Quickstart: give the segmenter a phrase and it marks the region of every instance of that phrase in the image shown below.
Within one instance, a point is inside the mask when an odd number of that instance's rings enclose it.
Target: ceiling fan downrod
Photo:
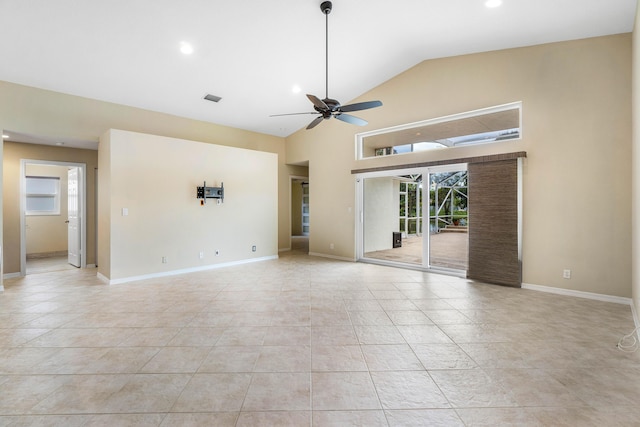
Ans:
[[[325,94],[325,98],[328,99],[328,57],[329,53],[328,34],[328,16],[332,10],[332,1],[323,1],[320,6],[321,11],[325,14],[325,50],[326,54],[325,67],[325,87],[326,89]]]

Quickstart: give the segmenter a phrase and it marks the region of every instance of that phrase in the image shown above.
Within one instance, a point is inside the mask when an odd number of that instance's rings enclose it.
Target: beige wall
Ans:
[[[289,247],[290,222],[289,197],[290,175],[304,175],[306,168],[285,165],[284,138],[247,131],[146,110],[19,85],[0,81],[0,116],[4,129],[22,133],[55,138],[72,138],[81,140],[96,141],[108,130],[113,128],[215,144],[274,153],[278,155],[278,193],[279,213],[278,224],[279,248]]]
[[[98,270],[105,278],[109,278],[111,270],[111,197],[112,193],[111,176],[111,155],[98,155],[98,173],[97,178],[99,182],[98,186],[97,203],[98,210],[96,214],[97,216],[97,238],[98,242],[97,255],[97,262]],[[107,154],[111,152],[111,132],[107,132],[100,138],[99,147],[99,151]]]
[[[4,177],[3,179],[4,169],[3,163],[4,162],[0,161],[0,226],[0,248],[0,291],[4,291],[3,281],[4,277],[4,228],[4,194],[3,187]],[[0,146],[0,160],[2,160],[4,156],[4,141]],[[0,136],[4,128],[1,121],[0,124]]]
[[[99,254],[109,253],[110,262],[99,263],[98,272],[112,281],[116,281],[149,275],[208,267],[217,264],[224,264],[278,256],[278,158],[276,154],[118,130],[110,130],[100,144],[99,159],[108,159],[109,167],[99,168],[99,182],[109,180],[109,194],[100,198],[99,217],[108,220],[109,230],[99,230],[100,235],[109,234],[109,238],[99,242]],[[211,198],[203,206],[196,197],[196,190],[206,179],[208,186],[219,186],[224,183],[224,203],[218,204]],[[127,208],[127,216],[121,212]],[[162,264],[163,256],[168,260]]]
[[[632,226],[632,237],[633,241],[632,260],[632,293],[636,314],[640,316],[640,27],[637,26],[640,19],[640,8],[637,8],[636,13],[635,26],[633,34],[633,85],[633,139],[632,162],[633,177],[632,178],[633,188],[632,197],[633,201]]]
[[[68,227],[66,221],[68,217],[67,213],[68,209],[67,195],[68,167],[37,164],[27,164],[25,167],[25,176],[58,177],[60,185],[59,189],[60,211],[59,215],[30,215],[25,217],[26,235],[26,255],[46,254],[61,252],[67,252],[68,246]]]
[[[619,35],[425,61],[353,101],[380,99],[385,106],[358,114],[369,121],[368,127],[360,128],[335,121],[326,122],[311,131],[302,130],[287,138],[287,162],[309,161],[310,181],[313,186],[310,252],[351,259],[355,258],[355,180],[350,171],[354,169],[524,150],[529,154],[524,164],[523,282],[527,283],[625,297],[631,297],[631,159],[631,34]],[[354,133],[378,129],[522,100],[523,134],[522,140],[417,154],[355,161]],[[572,269],[571,280],[562,279],[562,269]]]
[[[95,192],[94,171],[97,166],[97,151],[10,142],[4,142],[3,169],[3,218],[4,274],[20,273],[20,205],[19,201],[20,183],[20,159],[55,161],[62,161],[86,164],[87,172],[87,198],[86,202],[87,210],[87,264],[95,264]]]

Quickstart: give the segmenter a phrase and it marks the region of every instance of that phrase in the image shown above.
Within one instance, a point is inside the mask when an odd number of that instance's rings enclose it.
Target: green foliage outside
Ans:
[[[433,188],[429,192],[430,207],[429,205],[430,227],[431,231],[453,224],[468,225],[468,216],[467,212],[468,202],[467,196],[468,192],[466,172],[456,172],[436,175],[431,175],[434,179],[434,187],[438,182],[437,193]],[[410,234],[422,233],[422,222],[421,215],[423,207],[423,198],[418,196],[421,187],[421,182],[400,182],[400,189],[400,227],[400,231]],[[436,214],[436,203],[438,208],[437,219],[433,218]]]

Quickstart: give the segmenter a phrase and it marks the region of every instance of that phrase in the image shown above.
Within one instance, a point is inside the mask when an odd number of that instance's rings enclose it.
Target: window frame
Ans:
[[[379,156],[373,155],[364,157],[364,148],[365,138],[390,133],[404,131],[417,128],[449,122],[477,117],[489,114],[512,110],[518,110],[518,127],[519,131],[517,137],[500,140],[478,141],[471,143],[467,142],[458,144],[454,146],[441,148],[442,149],[465,147],[482,144],[488,144],[506,141],[516,141],[522,139],[523,130],[522,117],[522,101],[517,101],[509,103],[475,110],[434,118],[376,130],[359,133],[355,135],[356,156],[356,160],[361,160],[378,159],[381,157],[409,156],[423,153],[430,150],[411,151],[402,153],[389,153],[384,156]],[[385,150],[390,147],[384,147],[380,148],[373,148],[374,152],[377,150]],[[403,146],[408,144],[399,144],[396,146]],[[432,142],[430,141],[420,141],[423,142]]]
[[[60,177],[48,176],[34,176],[30,175],[25,177],[25,216],[57,216],[61,215],[60,203],[61,203],[61,181]],[[47,180],[54,183],[55,189],[55,193],[49,193],[29,192],[29,180]],[[27,209],[29,198],[38,199],[46,198],[53,200],[53,209],[45,210],[31,210]]]

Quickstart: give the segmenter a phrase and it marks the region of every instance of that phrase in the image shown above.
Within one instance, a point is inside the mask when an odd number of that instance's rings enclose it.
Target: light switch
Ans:
[[[122,208],[122,216],[128,216],[128,208]]]

